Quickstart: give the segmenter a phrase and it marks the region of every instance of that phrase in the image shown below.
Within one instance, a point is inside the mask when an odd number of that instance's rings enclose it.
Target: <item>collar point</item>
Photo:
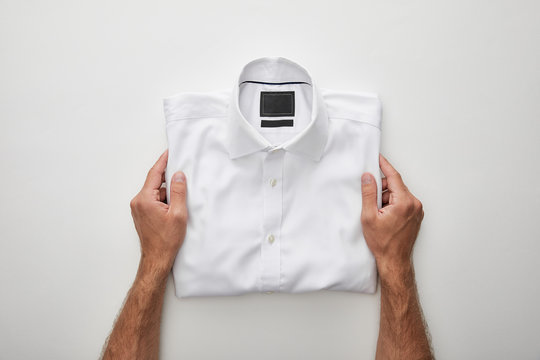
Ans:
[[[310,158],[315,162],[320,162],[320,161],[322,158],[322,154],[317,154],[319,155],[315,155]]]

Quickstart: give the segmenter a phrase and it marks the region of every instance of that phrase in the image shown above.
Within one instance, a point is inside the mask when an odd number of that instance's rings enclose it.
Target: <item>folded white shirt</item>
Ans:
[[[362,203],[361,190],[361,174],[371,172],[375,177],[378,190],[378,206],[381,207],[381,181],[378,158],[380,145],[381,106],[377,94],[318,88],[307,70],[291,60],[281,57],[264,57],[252,61],[244,66],[232,88],[205,92],[183,92],[164,99],[164,106],[169,152],[166,174],[167,196],[169,200],[171,176],[180,169],[186,174],[188,219],[186,238],[174,262],[173,273],[176,296],[181,297],[236,295],[253,292],[278,292],[297,293],[326,289],[370,293],[376,291],[377,275],[375,260],[364,239],[360,219]]]

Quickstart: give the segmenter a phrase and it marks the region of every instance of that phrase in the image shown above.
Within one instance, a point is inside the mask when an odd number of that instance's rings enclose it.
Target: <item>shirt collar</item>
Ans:
[[[269,151],[279,149],[283,149],[292,153],[303,155],[317,162],[321,157],[325,147],[328,135],[328,118],[326,109],[320,92],[307,70],[295,62],[282,57],[263,57],[252,61],[244,66],[233,88],[229,105],[226,144],[231,159],[233,159],[259,151]],[[248,122],[240,111],[238,98],[240,84],[246,80],[266,82],[306,82],[312,85],[312,107],[311,120],[307,127],[282,144],[274,146],[265,138]]]

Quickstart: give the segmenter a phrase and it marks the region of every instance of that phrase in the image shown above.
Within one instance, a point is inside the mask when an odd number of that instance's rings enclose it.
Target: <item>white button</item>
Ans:
[[[268,237],[268,241],[271,245],[275,240],[275,238],[273,234],[270,234]]]
[[[277,180],[275,179],[270,179],[270,185],[273,187],[275,187],[276,183],[277,185]]]

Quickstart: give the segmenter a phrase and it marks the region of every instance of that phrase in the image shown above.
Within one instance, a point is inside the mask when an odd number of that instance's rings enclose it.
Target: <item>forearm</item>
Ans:
[[[381,300],[380,327],[376,359],[380,360],[395,359],[433,359],[426,328],[419,303],[412,263],[404,266],[385,269],[381,274]]]
[[[109,337],[107,346],[103,356],[103,360],[118,359],[158,359],[159,351],[160,320],[167,277],[169,272],[166,266],[162,266],[141,259],[136,278],[129,292],[123,308]]]

